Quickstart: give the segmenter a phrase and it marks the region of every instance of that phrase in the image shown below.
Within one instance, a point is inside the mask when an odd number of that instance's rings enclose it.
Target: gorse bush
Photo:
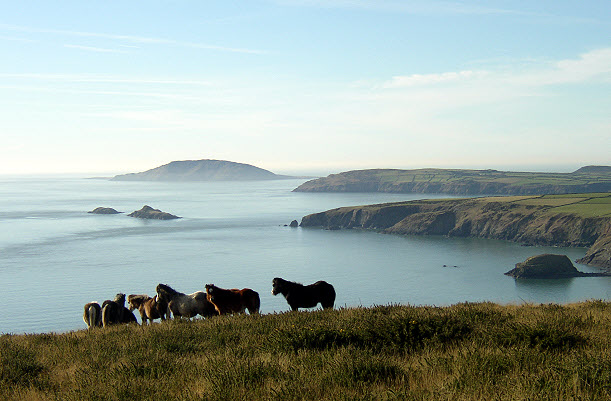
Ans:
[[[479,400],[498,399],[611,399],[611,341],[608,335],[611,328],[611,305],[600,300],[567,306],[551,305],[500,306],[490,303],[469,303],[443,307],[415,307],[395,305],[361,308],[261,315],[224,316],[205,320],[176,320],[145,326],[128,325],[58,334],[0,335],[0,399],[122,400],[353,399]]]

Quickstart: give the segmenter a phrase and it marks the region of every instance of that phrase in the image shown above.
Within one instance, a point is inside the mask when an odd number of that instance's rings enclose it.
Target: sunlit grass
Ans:
[[[250,316],[246,315],[194,321],[170,321],[149,326],[124,326],[62,334],[6,335],[0,337],[0,399],[152,399],[176,400],[209,399],[445,399],[468,400],[511,399],[609,399],[611,395],[611,304],[599,300],[566,306],[546,305],[502,306],[490,303],[462,304],[446,307],[381,306],[377,307]]]

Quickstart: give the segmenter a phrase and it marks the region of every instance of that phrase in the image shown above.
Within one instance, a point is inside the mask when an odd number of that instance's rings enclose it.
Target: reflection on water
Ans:
[[[581,279],[591,279],[589,278],[563,278],[561,279],[515,279],[516,294],[523,302],[541,302],[540,300],[545,298],[554,299],[554,302],[565,303],[569,301],[570,299],[571,288],[575,281]]]

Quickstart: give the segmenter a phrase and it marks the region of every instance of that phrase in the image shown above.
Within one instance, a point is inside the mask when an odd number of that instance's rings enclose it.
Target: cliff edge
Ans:
[[[437,235],[499,239],[513,241],[531,245],[543,245],[591,247],[580,263],[611,269],[611,194],[560,195],[497,197],[439,200],[428,200],[339,208],[302,217],[301,227],[321,227],[329,229],[370,229],[392,234]]]

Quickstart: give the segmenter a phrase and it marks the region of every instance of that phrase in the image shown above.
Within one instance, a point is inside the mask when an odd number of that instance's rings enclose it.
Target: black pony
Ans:
[[[336,294],[333,286],[325,281],[321,281],[305,286],[301,284],[285,280],[281,278],[274,278],[272,282],[273,287],[272,292],[273,295],[282,294],[285,298],[293,311],[298,310],[298,308],[309,308],[314,307],[319,303],[325,308],[333,308]]]
[[[115,296],[114,300],[107,300],[102,303],[102,323],[103,327],[114,324],[138,322],[137,320],[132,312],[125,308],[125,294],[120,293]]]

